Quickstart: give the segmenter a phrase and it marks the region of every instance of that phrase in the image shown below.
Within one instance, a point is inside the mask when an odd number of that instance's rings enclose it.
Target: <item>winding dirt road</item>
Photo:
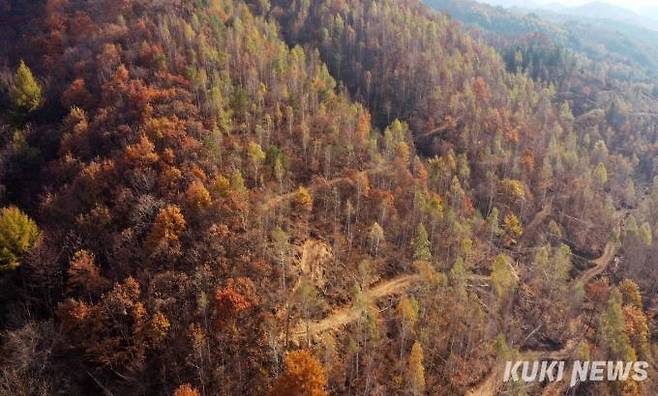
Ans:
[[[519,361],[521,360],[525,361],[548,360],[555,361],[566,360],[570,358],[577,347],[577,342],[569,340],[563,348],[557,351],[530,351],[522,352],[515,360]],[[504,375],[504,365],[500,364],[494,368],[480,384],[477,388],[468,391],[466,395],[471,396],[490,396],[494,395]]]
[[[324,332],[340,328],[358,319],[361,314],[360,309],[351,304],[335,311],[329,317],[316,321],[299,323],[292,331],[291,336],[292,341],[302,342],[307,337],[312,338]],[[418,274],[406,274],[383,282],[366,291],[368,299],[371,303],[385,297],[404,293],[416,283],[420,282],[423,278]],[[590,262],[594,265],[572,281],[572,285],[586,284],[604,271],[613,259],[615,254],[615,246],[613,242],[608,242],[605,247],[602,256]],[[517,360],[567,360],[572,356],[578,344],[575,340],[569,340],[563,348],[557,351],[530,351],[522,352]],[[500,363],[476,386],[465,394],[469,396],[494,396],[503,376],[504,363]],[[549,201],[528,225],[528,229],[532,229],[545,220],[552,210],[552,201]],[[295,192],[291,192],[273,198],[265,202],[264,207],[271,208],[279,203],[294,196]],[[311,190],[324,186],[331,185],[355,178],[347,176],[337,178],[325,183],[309,186]],[[490,277],[482,275],[470,275],[469,281],[482,283],[490,281]],[[361,171],[357,175],[364,175],[381,171],[387,168],[374,168],[369,170]],[[549,386],[544,391],[555,391],[556,387]]]
[[[358,319],[361,314],[359,308],[350,305],[339,309],[329,316],[321,320],[298,324],[291,334],[291,339],[298,342],[302,341],[308,336],[312,338],[324,332],[340,328]],[[372,302],[385,297],[404,293],[415,284],[423,280],[419,274],[406,274],[381,283],[366,291],[368,299]],[[615,256],[615,246],[613,242],[607,242],[603,254],[598,258],[590,262],[594,265],[584,272],[576,279],[571,282],[575,285],[579,283],[586,284],[604,271]],[[565,347],[557,351],[523,351],[517,360],[567,360],[572,356],[578,343],[574,339],[566,343]],[[468,396],[493,396],[500,384],[504,363],[496,366],[479,385],[467,392]],[[469,280],[473,282],[488,282],[491,278],[481,275],[470,275]]]
[[[590,262],[594,265],[591,268],[585,271],[576,279],[572,281],[572,285],[582,284],[584,285],[588,283],[604,271],[613,259],[615,255],[615,244],[612,242],[608,242],[605,247],[602,255],[598,258]],[[472,396],[491,396],[495,395],[497,389],[500,384],[503,377],[504,362],[500,362],[487,377],[474,388],[468,391],[465,395]],[[538,360],[566,360],[571,357],[578,343],[574,340],[569,340],[563,349],[556,351],[530,351],[524,352],[515,360],[527,360],[531,361]],[[548,386],[546,391],[550,390],[551,394],[556,394],[555,392],[558,386]]]
[[[615,246],[613,242],[608,242],[605,247],[602,256],[590,262],[594,265],[591,268],[583,272],[576,282],[586,285],[597,276],[601,274],[607,267],[613,259],[615,255]]]
[[[342,327],[358,319],[360,315],[359,309],[350,305],[340,309],[324,319],[307,323],[301,323],[292,331],[291,338],[298,341],[303,340],[308,335],[311,337],[326,331]],[[402,275],[385,282],[379,284],[366,292],[369,300],[375,301],[381,298],[402,293],[415,283],[421,280],[420,274],[412,274],[410,275]],[[534,228],[548,217],[553,209],[553,201],[549,200],[539,212],[535,215],[528,228]],[[271,208],[283,200],[290,199],[296,192],[280,195],[266,202],[265,205]],[[490,281],[490,277],[485,275],[477,275],[473,274],[468,277],[470,282],[474,283],[485,284]],[[385,170],[387,167],[375,168],[359,172],[359,174],[364,175]],[[348,179],[348,177],[341,177],[332,180],[327,184],[332,185]],[[590,278],[595,276],[603,270],[605,266],[597,272],[598,264],[591,270]],[[613,254],[612,246],[608,253]],[[326,184],[322,184],[315,187],[326,186]]]
[[[308,332],[312,335],[321,333],[325,331],[341,327],[357,319],[361,313],[351,305],[340,309],[327,318],[309,323],[307,328],[305,323],[300,324],[292,333],[292,339],[303,339]],[[367,291],[369,298],[375,300],[388,296],[402,293],[408,289],[412,284],[421,280],[420,275],[416,274],[406,274],[382,283]],[[356,175],[339,177],[323,183],[319,183],[306,187],[312,191],[321,187],[332,186],[341,182],[389,169],[388,165],[359,171]],[[550,214],[552,210],[552,199],[550,199],[534,217],[526,229],[532,229],[545,220]],[[264,202],[261,208],[267,210],[286,200],[292,199],[297,192],[293,191],[288,193],[276,196]],[[490,276],[473,274],[468,277],[469,281],[484,284],[490,281]],[[304,268],[304,254],[301,261]]]
[[[298,341],[303,340],[307,335],[307,331],[311,338],[326,331],[333,330],[344,326],[358,319],[361,314],[359,308],[350,305],[334,311],[330,316],[318,321],[312,321],[307,324],[303,322],[297,325],[291,334],[291,339]],[[366,291],[369,302],[373,303],[378,300],[390,296],[399,295],[410,289],[413,285],[422,281],[422,276],[418,274],[406,274],[380,283]],[[472,283],[477,283],[481,285],[487,284],[490,280],[490,276],[472,274],[467,277],[468,281]]]
[[[308,330],[305,323],[301,323],[291,332],[291,338],[298,341],[306,338],[307,330],[310,337],[320,334],[326,331],[339,328],[348,324],[358,319],[361,313],[357,307],[352,305],[339,309],[329,316],[319,321],[313,321],[308,324]],[[382,283],[366,291],[369,300],[375,301],[384,297],[403,293],[413,285],[421,280],[421,276],[416,274],[403,275]]]

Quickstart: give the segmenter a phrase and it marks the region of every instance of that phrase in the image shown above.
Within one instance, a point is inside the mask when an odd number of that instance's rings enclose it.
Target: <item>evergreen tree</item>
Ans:
[[[466,289],[467,285],[467,273],[464,267],[463,259],[460,257],[458,257],[455,263],[450,271],[449,276],[450,283],[458,297],[464,299],[467,295]]]
[[[262,165],[263,161],[266,159],[266,155],[259,144],[254,142],[250,142],[247,147],[247,153],[251,164],[253,168],[254,175],[254,179],[257,185],[260,184],[259,175],[259,170]]]
[[[22,60],[15,74],[13,83],[10,88],[9,94],[13,105],[17,110],[23,113],[28,113],[36,110],[42,105],[43,99],[42,89],[40,85],[33,75],[31,71]]]
[[[425,394],[425,388],[426,384],[425,377],[425,370],[423,362],[424,358],[423,349],[419,342],[414,342],[409,358],[407,375],[408,377],[408,383],[411,389],[412,395],[417,396]]]
[[[418,318],[419,309],[417,300],[413,297],[405,297],[400,300],[397,309],[397,315],[399,316],[400,324],[400,358],[402,358],[403,352],[405,347],[405,343],[407,335],[412,332]]]
[[[413,250],[413,259],[416,261],[425,261],[432,262],[431,244],[428,238],[428,234],[423,224],[422,223],[418,225],[416,230],[416,234],[412,244]]]
[[[492,270],[491,279],[495,292],[499,299],[503,300],[515,291],[517,284],[517,280],[509,262],[510,258],[504,255],[498,255],[493,263]]]
[[[18,208],[12,207],[3,208],[0,212],[0,271],[11,270],[17,268],[23,255],[33,247],[39,238],[40,232],[35,222],[32,220]]]
[[[609,297],[607,309],[601,314],[599,330],[600,334],[601,346],[607,348],[610,352],[610,358],[626,361],[636,361],[636,354],[631,345],[630,340],[625,331],[625,324],[624,313],[622,309],[622,296],[618,289],[613,289]]]
[[[594,175],[596,183],[596,185],[602,188],[607,183],[608,179],[608,175],[607,170],[604,164],[602,162],[597,165],[597,166],[594,171]]]

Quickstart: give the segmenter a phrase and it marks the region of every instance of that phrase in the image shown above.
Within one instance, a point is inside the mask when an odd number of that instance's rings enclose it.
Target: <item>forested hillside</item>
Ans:
[[[495,7],[473,0],[426,0],[426,4],[435,9],[445,12],[466,25],[476,27],[490,33],[502,34],[508,36],[543,35],[559,45],[580,53],[602,64],[596,65],[599,69],[607,70],[626,79],[639,80],[647,80],[655,78],[658,59],[658,33],[655,28],[646,27],[636,21],[623,21],[623,15],[618,15],[619,19],[603,18],[598,14],[611,14],[617,7],[610,11],[606,2],[594,2],[575,8],[559,8],[555,11],[550,11],[548,7],[535,10],[530,3],[522,9],[510,9]]]
[[[658,277],[652,261],[658,251],[658,186],[656,154],[655,88],[645,80],[592,73],[590,60],[547,41],[494,39],[465,31],[458,22],[414,0],[194,0],[33,0],[0,0],[0,395],[369,395],[538,394],[556,390],[539,383],[524,387],[498,379],[501,361],[543,354],[566,360],[654,360]],[[646,381],[579,383],[581,394],[651,395],[658,389],[653,366]]]
[[[635,31],[628,31],[628,27],[619,29],[612,23],[600,22],[595,19],[571,20],[569,16],[541,12],[542,19],[533,13],[525,15],[498,7],[493,7],[470,0],[429,0],[428,4],[451,15],[472,28],[502,54],[509,72],[524,72],[534,80],[550,84],[555,87],[559,100],[567,101],[578,121],[585,121],[583,127],[589,128],[596,127],[609,147],[624,154],[627,158],[637,158],[640,162],[638,178],[650,181],[654,174],[655,140],[655,127],[658,114],[655,109],[658,104],[658,88],[654,75],[658,58],[658,44],[656,32],[639,28]]]
[[[548,83],[556,88],[557,98],[569,102],[576,118],[576,128],[585,132],[588,139],[602,139],[610,151],[622,154],[633,163],[634,175],[626,178],[622,202],[629,207],[641,206],[642,219],[652,222],[649,208],[645,208],[647,201],[642,199],[651,189],[651,182],[656,174],[656,127],[658,123],[658,87],[654,79],[648,78],[658,57],[652,49],[644,50],[640,47],[655,44],[655,32],[617,30],[613,23],[604,27],[593,20],[586,19],[588,24],[595,24],[592,33],[604,29],[604,33],[588,34],[579,31],[580,25],[557,15],[546,14],[546,20],[532,14],[522,16],[515,12],[489,6],[471,1],[433,0],[427,4],[446,11],[464,23],[477,28],[488,43],[494,45],[504,58],[508,71],[523,72],[534,80]],[[604,51],[593,53],[587,50],[594,45],[581,46],[591,39],[602,40]],[[625,56],[623,51],[633,51],[642,57]],[[639,281],[654,283],[654,275]],[[565,40],[564,31],[570,32]],[[651,272],[644,268],[645,275]]]

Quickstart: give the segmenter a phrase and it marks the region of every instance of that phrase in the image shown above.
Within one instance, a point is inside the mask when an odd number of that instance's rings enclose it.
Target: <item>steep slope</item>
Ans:
[[[595,61],[614,65],[617,73],[631,79],[645,81],[651,80],[655,75],[655,68],[658,63],[658,37],[656,31],[640,25],[619,20],[597,19],[596,10],[601,9],[596,5],[584,5],[580,13],[577,8],[566,8],[560,11],[541,10],[537,9],[509,10],[470,0],[429,0],[425,3],[436,9],[447,13],[469,26],[474,26],[488,32],[507,35],[526,35],[539,34],[547,37],[558,45],[582,54]]]
[[[645,31],[636,33],[630,26],[623,29],[608,23],[600,24],[584,18],[561,17],[557,14],[524,14],[466,0],[439,0],[427,3],[436,8],[448,12],[464,24],[475,27],[483,33],[487,41],[496,47],[504,58],[508,70],[514,72],[525,72],[536,81],[548,82],[556,87],[558,98],[568,102],[578,121],[576,128],[581,136],[593,140],[602,139],[610,150],[632,160],[639,159],[641,165],[637,167],[637,180],[649,183],[653,175],[653,167],[656,114],[651,109],[655,108],[658,101],[655,79],[651,78],[658,56],[655,45],[655,32]]]
[[[262,212],[258,208],[261,197],[309,183],[316,174],[330,177],[373,166],[381,156],[368,112],[334,89],[335,83],[313,52],[287,48],[278,36],[276,25],[254,17],[243,3],[181,4],[177,2],[52,1],[32,18],[38,33],[23,37],[21,52],[29,52],[28,61],[46,91],[42,109],[15,120],[10,112],[3,113],[3,126],[16,131],[13,141],[5,142],[3,161],[17,165],[4,168],[5,204],[10,199],[30,211],[44,233],[42,242],[12,276],[2,276],[2,330],[14,330],[17,339],[34,330],[42,340],[56,333],[59,340],[48,347],[57,352],[38,365],[47,368],[35,374],[38,355],[21,367],[7,367],[2,389],[31,395],[41,389],[85,395],[103,389],[114,393],[168,394],[179,383],[165,377],[196,379],[210,393],[263,392],[268,387],[271,358],[257,346],[263,341],[262,323],[289,298],[277,281],[294,275],[278,272],[271,243],[271,231],[280,226],[297,239],[306,235],[292,226],[307,216],[313,201]],[[34,319],[19,314],[18,303],[29,304]],[[237,296],[245,303],[236,307],[223,299]],[[229,363],[243,368],[236,374],[225,371]],[[9,362],[19,352],[8,345]],[[38,166],[27,160],[40,151]],[[12,57],[3,60],[15,66],[20,59]],[[241,331],[234,331],[238,319]]]
[[[287,1],[248,3],[242,1],[52,0],[32,8],[11,0],[9,50],[2,53],[1,171],[3,209],[0,213],[0,394],[247,395],[352,394],[462,394],[476,386],[513,350],[565,344],[578,330],[568,325],[581,316],[591,330],[583,341],[598,357],[620,359],[616,345],[645,358],[648,337],[620,338],[619,316],[641,327],[647,320],[632,282],[617,287],[602,282],[572,294],[571,274],[598,277],[607,265],[581,270],[572,253],[610,256],[618,192],[637,164],[609,151],[594,130],[587,139],[581,129],[590,119],[576,119],[550,86],[511,71],[494,49],[465,33],[454,21],[414,1]],[[15,234],[21,245],[15,253],[5,248]],[[642,244],[652,233],[636,226]],[[599,320],[612,322],[599,335]]]
[[[280,2],[271,12],[280,19],[289,42],[318,46],[333,75],[337,76],[357,99],[361,98],[376,116],[375,121],[384,125],[393,116],[408,122],[420,150],[428,156],[455,153],[470,169],[461,171],[460,185],[475,198],[474,203],[486,216],[497,203],[504,216],[511,212],[525,221],[541,207],[550,183],[559,180],[552,188],[559,189],[558,209],[575,217],[582,217],[583,211],[570,205],[583,198],[570,197],[575,191],[561,187],[588,182],[579,178],[583,173],[570,171],[580,167],[591,167],[587,160],[566,168],[559,165],[565,152],[554,151],[557,145],[566,145],[568,150],[581,159],[589,149],[577,142],[585,137],[575,128],[568,103],[554,104],[554,92],[547,86],[534,82],[522,75],[508,73],[504,64],[492,48],[467,36],[446,16],[434,13],[418,2],[404,2],[397,8],[386,2],[352,1],[342,8],[330,2],[317,1],[308,3]],[[587,200],[597,214],[594,223],[601,225],[600,236],[611,223],[610,207],[605,208],[605,198]],[[530,192],[524,205],[511,205],[505,201],[505,188],[513,185],[520,181],[521,189]],[[452,181],[441,178],[439,164],[430,168],[430,179],[441,189],[446,189]],[[599,138],[590,136],[590,146]],[[578,225],[573,224],[575,233],[579,231]]]

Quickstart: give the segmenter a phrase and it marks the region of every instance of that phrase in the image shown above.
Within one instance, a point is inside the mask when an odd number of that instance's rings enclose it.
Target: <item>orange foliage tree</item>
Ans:
[[[182,384],[177,388],[173,394],[173,396],[200,396],[200,394],[198,390],[197,390],[189,384]]]
[[[328,395],[326,388],[326,375],[323,367],[319,361],[309,352],[305,350],[291,352],[286,356],[285,363],[285,371],[277,380],[270,392],[270,396],[323,396]]]
[[[216,290],[214,298],[215,307],[215,311],[217,318],[217,326],[221,328],[230,323],[233,323],[234,319],[242,312],[247,310],[254,306],[256,302],[254,286],[251,280],[247,278],[239,278],[235,279],[230,279],[225,287]]]
[[[164,253],[168,250],[174,253],[179,251],[179,240],[180,236],[186,229],[186,221],[179,207],[175,205],[168,205],[160,211],[146,240],[146,246],[152,254]]]

